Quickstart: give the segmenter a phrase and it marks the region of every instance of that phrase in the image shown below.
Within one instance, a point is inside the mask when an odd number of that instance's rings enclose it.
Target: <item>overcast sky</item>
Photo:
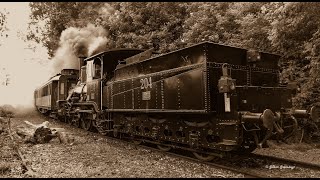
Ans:
[[[31,105],[33,98],[33,92],[35,88],[48,79],[48,59],[47,50],[41,45],[30,42],[25,42],[18,37],[18,32],[26,35],[29,20],[30,10],[27,2],[0,2],[0,11],[6,10],[9,13],[7,19],[7,26],[9,30],[7,32],[8,38],[0,37],[0,68],[1,74],[6,73],[10,74],[10,83],[7,87],[0,84],[0,104],[25,105]],[[35,52],[27,46],[31,44],[31,45],[36,47]]]

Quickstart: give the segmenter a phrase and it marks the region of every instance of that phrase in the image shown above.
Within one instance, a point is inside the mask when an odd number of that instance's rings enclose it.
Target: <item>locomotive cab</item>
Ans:
[[[99,109],[102,109],[102,107],[107,108],[106,103],[107,98],[103,99],[101,95],[104,91],[103,90],[106,83],[112,81],[115,77],[115,71],[120,63],[126,59],[134,56],[145,51],[140,49],[113,49],[115,50],[106,51],[95,55],[89,58],[84,59],[86,66],[85,68],[86,74],[87,93],[87,101],[94,102]]]
[[[102,71],[101,61],[100,58],[95,58],[95,59],[91,61],[87,61],[86,71],[87,71],[86,75],[87,75],[86,81],[89,82],[95,79],[98,79],[102,77],[101,73]]]

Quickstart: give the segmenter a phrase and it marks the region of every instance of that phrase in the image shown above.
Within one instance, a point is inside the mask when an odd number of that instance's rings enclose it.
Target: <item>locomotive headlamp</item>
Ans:
[[[218,85],[219,89],[219,93],[225,93],[230,92],[234,90],[235,90],[235,80],[230,77],[226,77],[222,76],[219,80]]]
[[[224,95],[225,112],[231,112],[231,104],[230,93],[236,89],[235,84],[235,79],[232,79],[231,76],[231,69],[228,69],[228,63],[227,65],[226,63],[222,65],[222,75],[219,80],[218,83],[218,87],[219,93],[223,93]]]
[[[228,70],[228,66],[227,64],[223,64],[222,67],[222,75],[218,82],[218,85],[219,93],[227,93],[232,91],[235,90],[235,79],[232,79],[230,75],[229,68]]]

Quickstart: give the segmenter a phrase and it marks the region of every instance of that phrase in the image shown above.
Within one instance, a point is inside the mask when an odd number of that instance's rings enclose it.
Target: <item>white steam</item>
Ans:
[[[101,51],[105,49],[106,49],[106,47],[108,40],[106,37],[98,37],[96,38],[95,38],[91,44],[89,46],[88,50],[88,54],[89,56],[93,55],[93,54]]]
[[[61,72],[62,69],[69,68],[74,69],[78,69],[79,67],[78,57],[88,57],[105,50],[107,46],[108,42],[107,33],[105,29],[100,26],[96,26],[92,24],[88,24],[85,28],[77,28],[71,27],[63,31],[60,38],[59,47],[56,52],[52,60],[52,73],[53,75]]]

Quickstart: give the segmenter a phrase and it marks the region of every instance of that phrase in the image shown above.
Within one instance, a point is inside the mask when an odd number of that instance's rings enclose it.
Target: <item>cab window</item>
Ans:
[[[101,63],[100,59],[96,58],[98,59],[96,59],[92,61],[88,61],[87,64],[87,80],[90,81],[93,79],[99,79],[101,76]]]
[[[101,61],[98,59],[96,59],[94,60],[93,69],[94,67],[93,72],[94,70],[93,77],[95,79],[97,79],[101,77]]]
[[[87,64],[87,81],[91,81],[93,78],[93,74],[92,69],[93,65],[93,61],[88,61]]]

